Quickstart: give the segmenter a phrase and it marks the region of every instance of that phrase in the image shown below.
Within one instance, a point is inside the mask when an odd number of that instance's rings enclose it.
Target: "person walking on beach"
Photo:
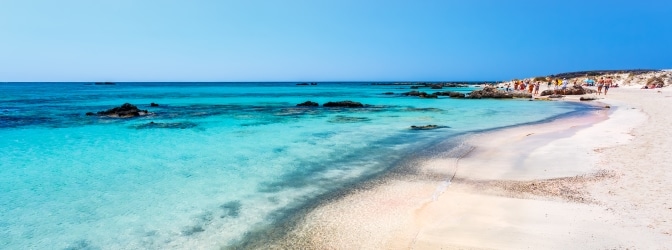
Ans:
[[[609,89],[613,83],[613,81],[611,77],[609,77],[605,80],[604,87],[604,92],[605,96],[606,96]]]
[[[534,95],[539,95],[540,82],[538,80],[534,85]]]
[[[600,95],[601,95],[602,89],[604,87],[604,83],[605,83],[604,77],[602,77],[598,80],[597,87],[597,94]]]
[[[534,85],[536,84],[530,83],[528,81],[529,86],[528,87],[528,93],[532,94],[534,89]]]

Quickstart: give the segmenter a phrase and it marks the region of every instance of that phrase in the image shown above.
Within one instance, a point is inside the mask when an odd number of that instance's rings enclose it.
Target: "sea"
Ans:
[[[313,85],[299,85],[295,82],[193,83],[157,83],[125,82],[104,84],[51,82],[47,83],[0,83],[0,249],[227,249],[260,236],[254,232],[270,230],[314,204],[325,202],[324,198],[385,174],[413,155],[462,136],[507,127],[550,121],[561,117],[586,114],[595,108],[575,102],[483,99],[477,100],[443,97],[429,99],[402,95],[412,90],[409,85],[365,82],[320,82]],[[132,118],[115,118],[86,114],[110,109],[128,102],[151,114]],[[346,100],[363,103],[363,108],[331,108],[320,106],[325,103]],[[481,86],[469,84],[465,86],[440,89],[418,88],[424,92],[451,91],[467,93]],[[318,102],[320,107],[296,107],[306,101]],[[437,125],[437,129],[413,130],[411,126]]]

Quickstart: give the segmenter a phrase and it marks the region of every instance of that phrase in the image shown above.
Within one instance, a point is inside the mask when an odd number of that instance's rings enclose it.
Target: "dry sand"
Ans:
[[[672,117],[667,114],[672,103],[672,89],[641,90],[637,88],[614,88],[602,102],[612,108],[598,111],[590,117],[564,119],[549,123],[504,129],[470,138],[464,148],[473,149],[463,158],[426,159],[414,165],[413,178],[406,176],[392,177],[367,188],[360,189],[310,212],[299,226],[287,235],[278,248],[349,249],[630,249],[672,249],[672,143]]]

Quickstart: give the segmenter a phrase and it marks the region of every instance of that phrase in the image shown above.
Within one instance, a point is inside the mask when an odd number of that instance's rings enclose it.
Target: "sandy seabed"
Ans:
[[[268,248],[320,249],[672,249],[672,116],[668,115],[672,104],[672,89],[614,88],[607,96],[601,95],[596,105],[612,107],[598,110],[588,116],[559,119],[554,122],[503,129],[468,137],[459,156],[420,159],[399,174],[392,174],[364,188],[360,188],[311,210],[283,238],[264,246]]]

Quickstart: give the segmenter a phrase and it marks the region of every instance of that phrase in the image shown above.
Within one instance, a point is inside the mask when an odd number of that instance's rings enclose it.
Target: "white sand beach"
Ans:
[[[672,159],[672,133],[669,129],[672,119],[668,114],[672,96],[671,88],[646,90],[636,87],[612,88],[607,96],[599,96],[602,106],[609,105],[612,109],[600,109],[592,117],[569,118],[547,123],[504,129],[472,137],[466,143],[473,148],[463,159],[432,159],[416,166],[415,178],[393,178],[369,188],[359,190],[310,212],[303,223],[287,236],[284,247],[301,246],[322,249],[644,249],[672,249]]]

